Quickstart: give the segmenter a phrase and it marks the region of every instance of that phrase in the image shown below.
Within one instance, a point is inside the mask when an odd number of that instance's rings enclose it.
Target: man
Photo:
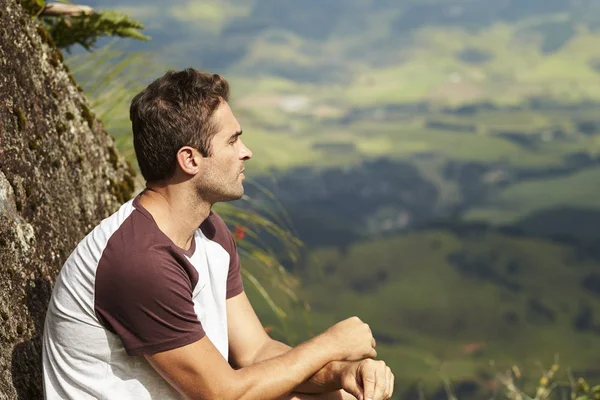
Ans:
[[[170,71],[155,81],[133,99],[130,110],[135,150],[141,172],[147,182],[145,190],[96,227],[77,247],[67,260],[56,282],[46,318],[43,359],[46,398],[99,399],[306,399],[310,398],[333,399],[359,398],[386,399],[392,395],[394,377],[384,362],[371,360],[376,356],[375,341],[368,326],[355,317],[340,322],[314,338],[293,349],[270,338],[265,332],[243,290],[239,258],[233,238],[223,221],[210,208],[217,202],[238,199],[243,195],[244,163],[253,155],[241,140],[242,131],[228,104],[229,85],[222,77],[189,69],[179,72]]]

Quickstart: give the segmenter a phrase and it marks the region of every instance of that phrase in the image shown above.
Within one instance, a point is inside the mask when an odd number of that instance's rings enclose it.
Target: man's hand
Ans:
[[[322,336],[332,339],[332,347],[339,349],[339,360],[344,361],[356,361],[368,358],[374,358],[377,354],[375,350],[376,343],[369,325],[363,322],[357,317],[351,317],[334,325],[323,333]]]
[[[394,375],[384,361],[377,361],[370,359],[366,359],[359,362],[353,363],[345,363],[344,368],[341,372],[340,378],[342,389],[351,394],[359,400],[385,400],[392,397],[394,385]]]

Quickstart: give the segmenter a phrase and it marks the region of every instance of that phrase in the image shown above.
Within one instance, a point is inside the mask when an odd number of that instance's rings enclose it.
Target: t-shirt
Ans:
[[[181,399],[180,395],[153,369],[143,356],[184,346],[208,336],[224,358],[228,359],[228,340],[226,310],[226,300],[241,293],[243,289],[240,271],[240,262],[234,239],[222,219],[212,212],[195,232],[189,251],[179,248],[160,230],[149,212],[142,207],[138,196],[120,207],[118,211],[104,220],[80,242],[65,263],[56,281],[46,317],[43,341],[44,390],[47,399]]]

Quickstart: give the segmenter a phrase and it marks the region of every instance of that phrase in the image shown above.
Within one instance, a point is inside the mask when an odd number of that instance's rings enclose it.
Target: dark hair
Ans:
[[[195,148],[205,157],[211,154],[210,143],[218,128],[211,120],[212,115],[221,103],[229,100],[229,84],[221,75],[205,73],[189,68],[181,71],[169,71],[149,85],[133,98],[130,108],[130,117],[132,124],[134,149],[142,175],[147,182],[160,181],[172,177],[176,168],[176,153],[182,146],[189,146]]]

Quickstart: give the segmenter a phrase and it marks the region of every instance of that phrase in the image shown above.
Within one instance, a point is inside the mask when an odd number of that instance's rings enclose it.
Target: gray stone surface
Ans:
[[[40,343],[46,307],[54,280],[62,264],[74,247],[100,220],[109,215],[134,192],[134,171],[115,150],[114,142],[91,112],[87,100],[62,62],[62,54],[53,45],[46,34],[15,0],[0,0],[0,399],[36,399],[42,397]]]

